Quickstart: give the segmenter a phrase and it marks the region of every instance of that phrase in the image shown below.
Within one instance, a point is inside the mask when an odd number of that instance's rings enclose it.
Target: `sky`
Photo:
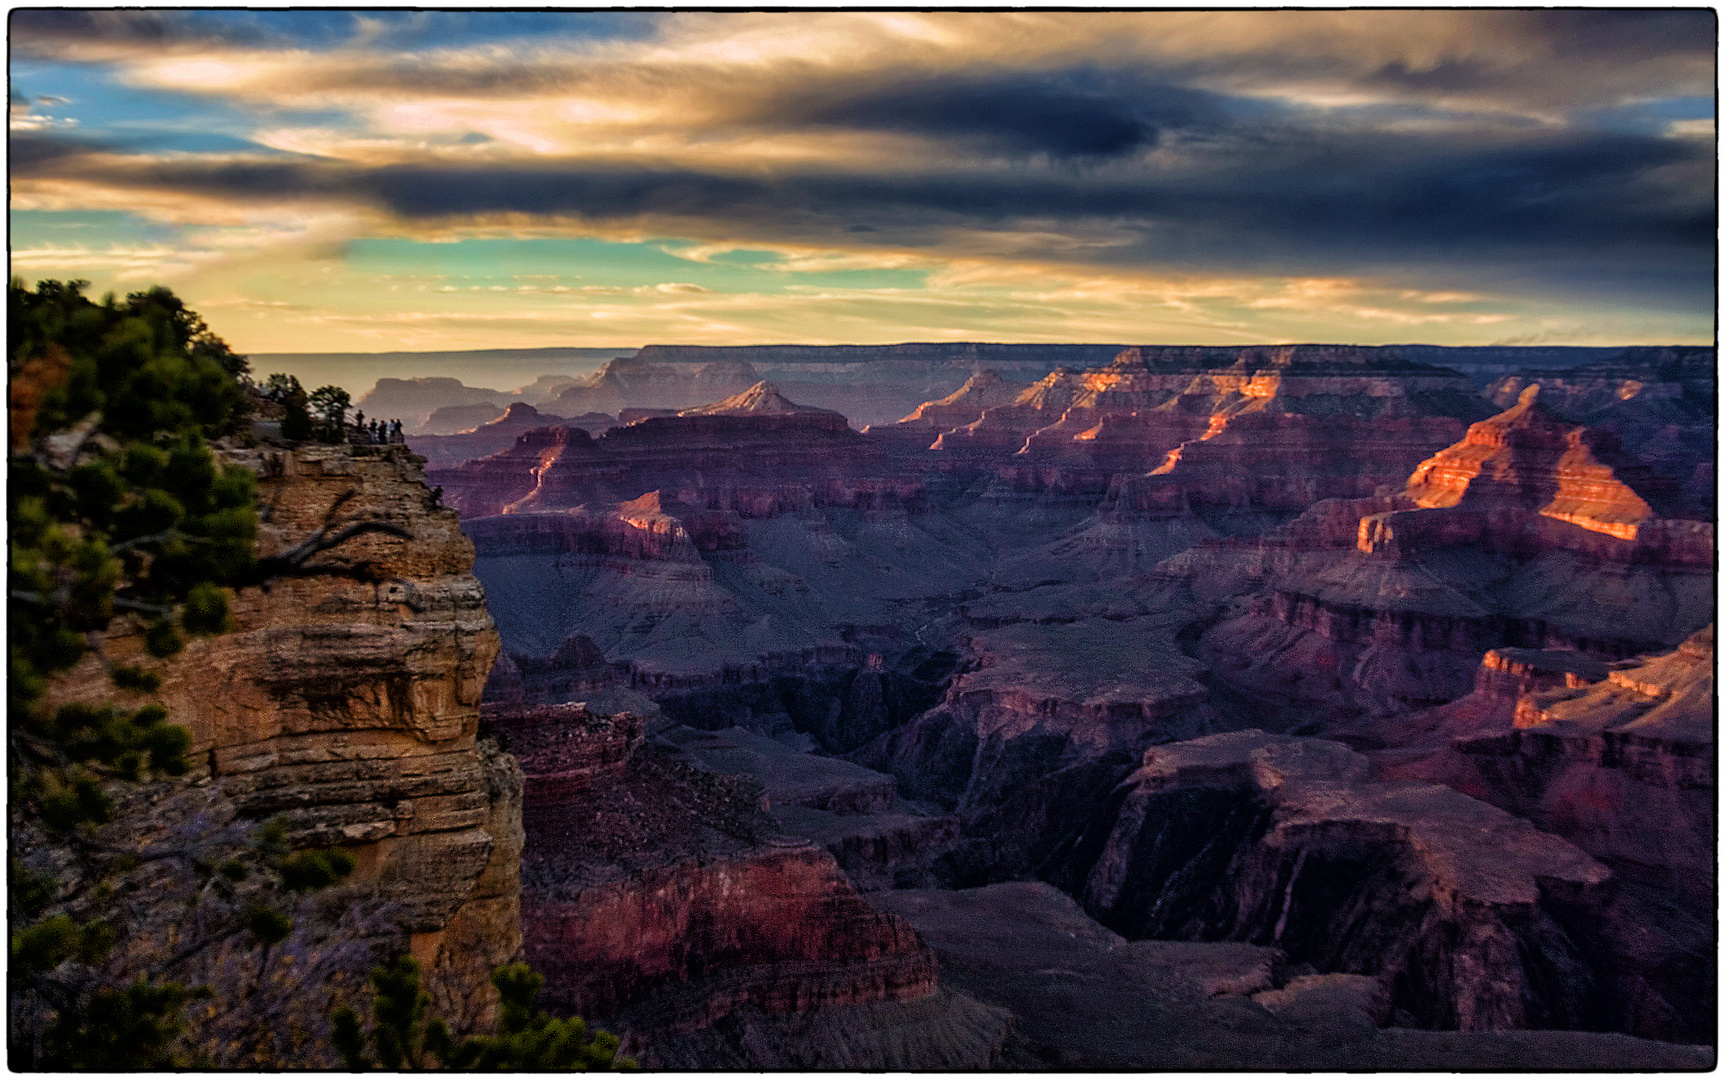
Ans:
[[[10,17],[10,244],[14,276],[90,280],[90,295],[169,285],[241,352],[293,352],[936,340],[1257,343],[1617,344],[1710,343],[1714,334],[1716,21],[1712,10],[900,11],[654,12],[74,10],[14,10]]]

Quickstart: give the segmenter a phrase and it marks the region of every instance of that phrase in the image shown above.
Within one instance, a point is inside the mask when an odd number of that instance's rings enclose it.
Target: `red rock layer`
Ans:
[[[523,898],[530,962],[549,979],[544,1002],[583,1015],[608,1015],[663,990],[699,989],[671,1007],[673,1031],[704,1026],[746,1004],[771,1012],[805,1012],[824,1006],[907,1000],[934,992],[936,977],[935,961],[908,922],[877,911],[855,893],[826,850],[802,845],[702,863],[693,859],[645,872],[632,880],[593,887],[571,901]]]
[[[1610,435],[1555,419],[1538,404],[1538,386],[1526,389],[1515,407],[1470,427],[1465,438],[1422,463],[1409,479],[1403,496],[1412,507],[1367,515],[1360,519],[1358,546],[1365,553],[1394,555],[1451,546],[1476,545],[1492,550],[1534,553],[1562,548],[1617,561],[1652,561],[1701,566],[1712,563],[1712,527],[1706,523],[1663,519],[1625,476],[1648,482],[1646,470],[1623,464]]]
[[[993,370],[974,373],[961,388],[944,398],[923,403],[913,412],[896,423],[870,425],[863,430],[865,434],[898,452],[912,452],[930,449],[935,440],[947,432],[975,422],[985,409],[1010,403],[1028,388],[1023,384],[1006,380]]]
[[[599,774],[620,774],[644,737],[641,717],[626,712],[608,716],[593,715],[582,703],[530,706],[496,703],[483,706],[482,717],[506,742],[510,753],[518,760],[526,777],[524,796],[528,807],[557,802],[572,791],[585,787]]]
[[[805,841],[768,839],[775,831],[754,781],[696,770],[643,746],[640,721],[625,715],[603,719],[576,704],[544,708],[488,705],[485,716],[512,740],[527,776],[522,916],[525,955],[548,982],[540,1001],[557,1011],[607,1018],[628,1007],[626,1032],[634,1042],[651,1041],[651,1032],[700,1029],[746,1005],[771,1013],[806,1012],[827,1006],[906,1001],[931,995],[937,990],[935,958],[904,919],[877,911],[858,895],[828,852]]]
[[[668,417],[656,417],[611,430],[597,440],[561,428],[541,429],[524,433],[510,450],[431,475],[465,517],[619,504],[656,490],[699,511],[731,511],[755,519],[822,505],[864,509],[918,503],[923,496],[921,477],[891,468],[880,449],[848,426],[842,414],[792,404],[764,383],[732,398]]]
[[[413,451],[426,458],[428,469],[452,468],[465,461],[484,457],[507,449],[515,443],[517,436],[531,429],[560,424],[571,427],[582,427],[577,423],[564,421],[562,417],[540,412],[530,404],[516,402],[500,415],[451,434],[418,434],[409,436],[408,442]]]

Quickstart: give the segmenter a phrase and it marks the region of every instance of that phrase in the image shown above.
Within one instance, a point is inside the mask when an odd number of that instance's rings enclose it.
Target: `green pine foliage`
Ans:
[[[607,1032],[595,1030],[590,1036],[581,1018],[555,1019],[533,1007],[545,979],[523,964],[498,967],[491,978],[501,997],[498,1033],[467,1038],[457,1043],[444,1019],[426,1017],[432,997],[421,989],[419,964],[405,954],[371,972],[373,1023],[369,1031],[362,1028],[357,1011],[344,1005],[331,1013],[331,1040],[348,1068],[356,1070],[379,1068],[394,1071],[417,1069],[558,1071],[636,1069],[635,1060],[616,1056],[620,1040]]]
[[[101,644],[118,620],[133,624],[151,658],[172,657],[192,637],[230,630],[232,590],[257,578],[254,476],[248,469],[224,467],[210,450],[210,441],[243,430],[250,407],[243,382],[248,365],[174,295],[162,287],[96,303],[83,295],[84,282],[41,281],[34,290],[13,278],[8,291],[10,396],[8,643],[8,759],[14,859],[9,876],[11,1063],[14,1068],[172,1068],[185,1006],[203,991],[170,981],[113,981],[103,963],[130,934],[111,884],[138,866],[138,856],[94,844],[94,829],[112,817],[114,784],[184,775],[191,734],[155,702],[135,700],[160,688],[163,676],[151,663],[110,663]],[[284,821],[258,828],[254,843],[205,866],[195,854],[177,855],[204,884],[190,949],[234,939],[269,948],[287,937],[293,924],[279,908],[291,895],[336,883],[354,867],[347,852],[289,852]],[[94,653],[117,693],[100,701],[48,701],[49,683]],[[64,880],[29,867],[21,836],[56,837],[76,861]]]

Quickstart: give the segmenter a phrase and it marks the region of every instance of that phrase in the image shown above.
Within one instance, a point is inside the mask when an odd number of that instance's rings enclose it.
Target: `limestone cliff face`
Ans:
[[[159,700],[192,732],[191,761],[232,813],[253,819],[285,815],[296,847],[341,845],[358,857],[350,887],[386,903],[422,963],[453,981],[457,997],[484,996],[489,968],[514,954],[519,945],[520,775],[511,758],[483,753],[476,740],[481,689],[500,645],[473,567],[473,547],[460,531],[454,511],[435,506],[416,459],[401,446],[341,447],[309,444],[290,449],[228,450],[226,457],[259,473],[259,555],[274,556],[324,530],[330,534],[363,522],[388,522],[410,537],[364,532],[308,559],[301,572],[239,593],[233,601],[234,632],[193,641],[167,666]],[[141,641],[123,636],[108,643],[109,656],[123,660],[141,654]],[[87,689],[99,685],[92,667],[79,671]]]

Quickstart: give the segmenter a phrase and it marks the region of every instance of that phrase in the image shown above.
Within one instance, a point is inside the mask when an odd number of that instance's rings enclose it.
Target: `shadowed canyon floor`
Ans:
[[[558,1002],[614,1024],[656,1064],[734,1067],[1417,1068],[1700,1068],[1713,1061],[1712,523],[1685,484],[1712,455],[1669,413],[1702,378],[1671,359],[1624,353],[1620,367],[1677,390],[1618,396],[1617,433],[1587,426],[1588,391],[1519,388],[1506,407],[1463,376],[1388,349],[1305,346],[1244,349],[1133,349],[1104,366],[1030,379],[983,375],[866,434],[765,382],[605,431],[529,428],[507,449],[433,471],[471,539],[504,650],[485,694],[526,771],[525,946]]]

